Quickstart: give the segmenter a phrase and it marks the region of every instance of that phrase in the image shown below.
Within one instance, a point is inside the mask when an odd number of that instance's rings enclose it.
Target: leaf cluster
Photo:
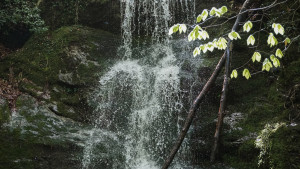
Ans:
[[[228,46],[228,42],[225,38],[221,36],[222,37],[216,38],[212,41],[202,44],[194,49],[193,54],[194,57],[201,54],[201,50],[204,54],[208,51],[213,52],[214,49],[225,50]],[[275,55],[271,54],[268,58],[265,58],[262,64],[262,71],[270,71],[274,67],[280,67],[280,60],[283,56],[283,53],[280,48],[277,48]],[[205,8],[202,12],[197,18],[197,23],[205,21],[210,14],[210,17],[219,17],[227,12],[227,6],[222,7],[218,9],[214,7],[209,11]],[[187,39],[190,41],[201,40],[205,40],[210,38],[209,33],[197,24],[189,34]],[[188,28],[183,24],[175,24],[169,31],[169,36],[178,31],[179,33],[186,32]],[[284,35],[285,31],[284,27],[278,23],[272,23],[272,29],[276,35],[281,34],[279,35]],[[278,41],[273,32],[270,32],[267,40],[266,41],[271,48],[278,45]],[[233,30],[227,34],[229,40],[237,40],[241,39],[240,34],[234,30]],[[253,27],[253,23],[250,21],[246,21],[243,25],[243,32],[249,33]],[[260,51],[256,50],[251,58],[253,62],[260,62],[262,58]],[[247,39],[247,45],[250,46],[250,45],[254,46],[256,41],[254,34],[257,32],[253,32],[255,33],[249,35]],[[248,80],[251,76],[250,71],[245,67],[242,74]],[[231,74],[231,78],[238,78],[238,73],[237,69],[234,69]],[[288,37],[284,40],[285,48],[292,41]]]
[[[2,0],[0,3],[0,30],[5,33],[8,30],[21,29],[19,28],[28,29],[32,32],[41,32],[47,30],[47,28],[46,28],[43,20],[40,16],[40,11],[37,7],[36,8],[34,3],[28,1],[18,0]]]

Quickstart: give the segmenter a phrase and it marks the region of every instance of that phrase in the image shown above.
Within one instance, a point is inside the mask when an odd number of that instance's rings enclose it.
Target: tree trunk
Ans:
[[[192,122],[195,115],[196,110],[199,108],[200,103],[209,90],[212,85],[215,81],[218,75],[222,69],[224,65],[225,61],[225,52],[219,61],[213,73],[210,78],[205,85],[200,93],[194,101],[189,111],[189,113],[186,119],[185,123],[177,140],[171,151],[169,156],[166,160],[162,168],[163,169],[167,169],[173,160],[184,139],[189,128]]]
[[[216,129],[214,137],[214,142],[210,158],[210,161],[213,162],[215,161],[218,155],[220,142],[220,134],[222,130],[223,123],[223,119],[225,114],[226,105],[228,88],[229,84],[230,58],[230,50],[229,46],[226,50],[226,58],[225,69],[223,86],[222,93],[220,101],[220,105],[218,114],[218,118],[216,126]],[[235,31],[239,28],[239,23],[242,19],[244,14],[242,14],[246,9],[249,5],[250,0],[246,0],[243,5],[237,18],[232,30]],[[229,44],[231,44],[232,43],[230,39],[228,43]]]
[[[210,161],[213,162],[214,162],[219,151],[219,143],[220,133],[222,130],[223,118],[225,114],[226,104],[228,87],[229,83],[229,73],[230,57],[230,53],[229,48],[227,48],[226,57],[225,69],[223,86],[222,93],[221,97],[219,110],[218,115],[218,120],[216,125],[216,129],[214,137],[214,143],[213,148],[211,154]]]
[[[209,80],[207,82],[200,93],[194,101],[190,109],[184,125],[178,138],[170,153],[168,158],[166,159],[162,169],[167,169],[173,160],[183,141],[192,122],[195,115],[196,110],[199,108],[200,103],[209,90],[212,85],[215,81],[217,77],[224,65],[227,55],[229,58],[229,54],[227,54],[228,49],[229,51],[229,45],[221,58]],[[242,13],[249,5],[250,0],[246,0],[243,5],[242,9],[238,15],[232,30],[236,30],[239,26],[239,22],[241,22],[243,13]],[[230,44],[230,40],[229,43],[227,44]]]

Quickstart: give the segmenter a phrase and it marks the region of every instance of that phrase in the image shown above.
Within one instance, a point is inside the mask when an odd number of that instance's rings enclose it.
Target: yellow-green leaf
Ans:
[[[266,58],[263,63],[262,71],[263,70],[270,71],[270,70],[273,66],[269,59],[267,58]]]
[[[190,32],[190,34],[188,36],[188,41],[191,41],[196,39],[195,35],[195,31],[194,31]]]
[[[228,10],[226,6],[222,6],[219,10],[220,10],[222,15],[226,13]]]
[[[211,7],[213,8],[211,9],[209,15],[210,13],[210,17],[211,16],[215,15],[217,9],[215,7]]]
[[[244,69],[243,74],[244,77],[248,80],[251,76],[251,75],[248,69]]]
[[[206,53],[208,49],[207,46],[208,45],[200,45],[199,48],[204,52],[202,53]]]
[[[227,47],[227,40],[225,38],[221,37],[220,37],[217,42],[218,49],[223,50],[225,50]]]
[[[196,47],[193,52],[193,56],[195,57],[200,54],[200,50],[199,47]]]
[[[199,30],[203,30],[202,29],[200,26],[196,25],[193,30],[193,32],[192,30],[188,36],[188,40],[190,41],[195,40],[198,38],[199,38]]]
[[[203,31],[200,32],[200,34],[204,40],[209,39],[209,36],[207,32],[203,30]]]
[[[282,51],[278,48],[276,51],[275,55],[280,58],[284,57],[283,56],[283,55]]]
[[[271,56],[270,54],[270,59],[273,60],[276,58],[273,54]]]
[[[251,45],[249,44],[254,45],[255,41],[255,39],[253,35],[250,35],[247,40],[247,45]]]
[[[253,25],[251,21],[247,21],[243,26],[243,30],[244,32],[248,32],[252,29]]]
[[[255,62],[255,60],[258,62],[262,61],[261,60],[261,54],[258,52],[254,52],[253,56],[252,57],[252,61]]]
[[[274,24],[273,22],[272,27],[274,30],[275,34],[279,34],[278,33],[282,35],[284,35],[284,28],[281,24],[275,23]]]
[[[185,33],[187,29],[186,25],[184,24],[179,24],[179,33],[181,34],[183,31]]]
[[[197,23],[203,21],[201,20],[205,21],[208,16],[208,10],[206,9],[204,9],[201,14],[197,17]]]
[[[179,24],[175,24],[177,25],[173,25],[169,30],[169,35],[173,35],[172,34],[177,32],[179,29]]]
[[[238,73],[236,69],[234,69],[231,74],[231,78],[237,78],[238,77]]]
[[[214,46],[212,42],[210,42],[206,44],[208,50],[212,52],[214,50]]]
[[[228,36],[231,40],[235,39],[233,40],[241,39],[240,35],[236,32],[234,31],[232,31],[232,32],[228,34]]]
[[[280,61],[273,55],[271,55],[270,58],[272,60],[274,67],[279,67],[280,65]]]
[[[218,9],[215,11],[215,15],[218,17],[220,17],[222,15],[222,11],[221,13],[220,9]]]
[[[287,46],[287,44],[291,43],[291,40],[288,38],[287,38],[283,41],[285,42],[285,46]]]
[[[267,43],[271,46],[270,47],[274,46],[278,44],[278,42],[276,38],[273,34],[274,33],[270,33],[268,37]]]

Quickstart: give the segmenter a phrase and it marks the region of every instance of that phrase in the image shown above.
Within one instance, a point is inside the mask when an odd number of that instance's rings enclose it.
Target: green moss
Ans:
[[[77,117],[77,116],[72,108],[62,103],[59,103],[57,106],[58,110],[59,111],[55,113],[59,115],[61,116],[66,117],[73,119],[78,120]]]
[[[0,129],[2,125],[2,124],[8,121],[10,116],[10,110],[7,102],[5,101],[3,105],[0,104]]]
[[[19,85],[21,91],[27,93],[36,98],[47,102],[48,103],[52,102],[58,105],[60,112],[57,114],[76,119],[81,119],[81,114],[87,113],[85,102],[88,92],[88,88],[98,83],[98,78],[108,66],[114,62],[118,45],[118,39],[113,35],[105,31],[79,26],[63,27],[54,31],[50,31],[40,34],[36,34],[26,43],[22,49],[1,60],[0,67],[0,78],[9,79],[9,69],[13,67],[14,77],[19,80],[24,79]],[[46,92],[51,96],[47,98],[41,96]],[[72,106],[75,114],[69,113]]]
[[[279,128],[275,133],[270,136],[271,147],[268,153],[269,155],[269,167],[280,169],[292,168],[299,169],[300,167],[300,155],[299,157],[300,151],[300,128],[298,124],[297,126],[293,127],[292,126]]]
[[[275,123],[279,121],[287,121],[289,112],[284,108],[285,100],[282,94],[286,92],[281,83],[273,77],[267,74],[255,75],[249,81],[241,77],[231,82],[230,90],[229,111],[232,112],[242,112],[245,118],[236,125],[242,128],[242,130],[237,130],[225,135],[224,134],[225,148],[228,151],[223,154],[224,162],[235,168],[247,169],[258,168],[258,161],[259,151],[254,144],[255,137],[251,136],[254,133],[259,134],[266,124],[271,123]],[[233,144],[230,144],[242,138],[248,138],[239,145]],[[281,161],[285,158],[278,157],[277,161]]]
[[[291,61],[289,65],[284,70],[283,72],[282,70],[280,81],[281,79],[281,83],[287,86],[291,86],[291,84],[299,84],[300,82],[300,78],[299,73],[300,75],[300,68],[299,70],[300,64],[300,59],[292,61]]]
[[[17,128],[13,130],[0,130],[0,144],[6,146],[0,146],[0,168],[7,168],[16,169],[23,168],[21,169],[44,168],[52,167],[55,168],[77,168],[74,166],[79,166],[80,162],[79,160],[70,158],[70,151],[75,155],[79,155],[73,152],[76,151],[76,147],[72,147],[70,143],[63,144],[60,142],[56,142],[54,141],[50,142],[45,139],[39,141],[31,136],[21,134],[21,130]],[[60,159],[64,159],[63,161]]]
[[[251,163],[256,162],[256,157],[257,159],[256,153],[257,155],[258,151],[254,146],[254,143],[255,139],[250,139],[246,141],[238,148],[238,154],[242,159],[243,157],[244,161],[251,162]]]
[[[29,79],[41,87],[47,83],[53,84],[60,80],[58,78],[59,71],[64,72],[69,72],[75,69],[79,66],[80,68],[79,73],[85,73],[82,77],[87,75],[86,71],[90,73],[96,69],[95,66],[89,65],[83,70],[82,65],[68,54],[68,49],[73,46],[79,46],[82,51],[89,53],[88,58],[96,61],[101,60],[100,67],[102,67],[105,63],[101,57],[103,57],[102,52],[101,54],[96,46],[95,48],[95,43],[101,43],[102,40],[106,41],[106,39],[112,39],[114,36],[106,32],[79,26],[74,26],[70,27],[63,27],[55,31],[35,35],[25,44],[23,49],[9,56],[3,61],[3,66],[1,63],[0,77],[7,77],[9,67],[13,67],[16,75],[20,75]],[[106,56],[114,53],[105,53]]]
[[[17,169],[18,168],[22,168],[27,169],[34,168],[34,163],[30,162],[34,159],[35,152],[34,154],[35,147],[31,144],[29,142],[23,141],[19,139],[20,133],[20,131],[16,130],[12,131],[14,132],[9,132],[1,130],[0,133],[1,137],[0,138],[1,145],[6,145],[4,146],[0,146],[0,165],[5,168],[13,168]],[[26,157],[26,159],[23,158]]]

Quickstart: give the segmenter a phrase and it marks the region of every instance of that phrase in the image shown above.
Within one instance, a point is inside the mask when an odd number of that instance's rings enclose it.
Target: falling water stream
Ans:
[[[98,133],[100,129],[110,132],[117,138],[117,146],[111,146],[110,151],[115,152],[120,155],[113,161],[112,168],[141,169],[155,169],[160,167],[171,147],[181,128],[180,122],[183,118],[181,114],[183,113],[182,92],[180,86],[180,63],[177,59],[172,48],[168,37],[166,33],[171,25],[174,24],[176,11],[181,11],[185,22],[192,18],[194,13],[194,0],[121,0],[122,32],[123,45],[120,47],[119,54],[123,59],[110,68],[110,70],[100,77],[99,86],[93,93],[90,102],[97,104],[94,113],[94,129],[91,130],[89,138],[86,142],[83,154],[82,165],[83,168],[97,168],[95,161],[102,161],[97,150],[97,145],[104,141]],[[140,45],[134,45],[132,40],[144,36],[151,37],[150,42],[138,43]],[[173,168],[183,168],[186,162],[182,161],[178,157]],[[188,143],[181,148],[180,153],[183,153],[189,149]]]

